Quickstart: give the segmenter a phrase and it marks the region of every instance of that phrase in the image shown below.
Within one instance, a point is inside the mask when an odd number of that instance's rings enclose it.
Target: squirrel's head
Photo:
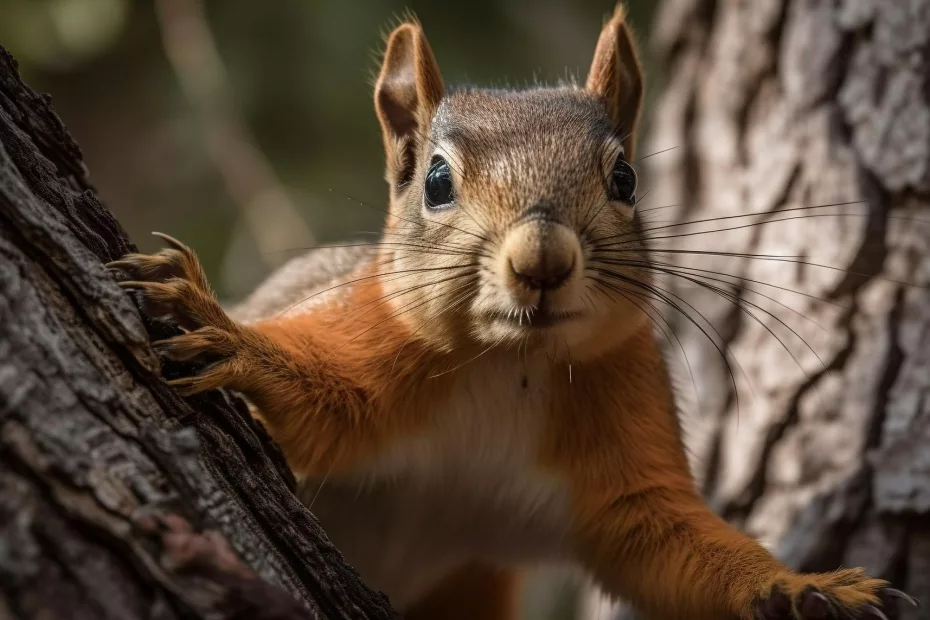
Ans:
[[[391,33],[375,89],[375,106],[383,131],[392,206],[383,237],[382,280],[397,316],[409,318],[420,334],[451,345],[463,338],[480,343],[566,346],[572,354],[619,343],[646,321],[641,301],[650,280],[641,267],[645,254],[638,236],[635,209],[636,175],[630,163],[643,94],[643,79],[632,35],[619,7],[601,32],[585,85],[517,90],[458,89],[447,93],[434,56],[418,22],[405,22]]]

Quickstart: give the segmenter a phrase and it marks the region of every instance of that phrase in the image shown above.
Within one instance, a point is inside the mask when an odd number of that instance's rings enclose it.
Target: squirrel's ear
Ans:
[[[390,34],[380,72],[375,85],[375,108],[382,127],[388,159],[388,168],[395,184],[402,184],[412,176],[418,139],[425,130],[444,94],[444,86],[435,58],[419,24],[415,22],[408,22],[399,26]]]
[[[614,123],[625,137],[624,142],[627,158],[632,154],[634,134],[639,117],[644,88],[642,71],[632,33],[626,21],[626,14],[622,4],[618,4],[613,15],[601,31],[586,83],[586,89],[601,99]]]

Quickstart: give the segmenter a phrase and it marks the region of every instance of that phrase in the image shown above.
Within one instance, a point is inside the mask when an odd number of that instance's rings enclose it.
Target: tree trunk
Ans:
[[[655,260],[678,265],[677,272],[725,291],[722,295],[675,275],[663,285],[694,307],[677,304],[701,324],[708,335],[676,311],[669,318],[681,345],[672,336],[669,351],[681,379],[685,428],[704,493],[715,510],[767,544],[788,565],[811,572],[858,564],[925,602],[921,610],[904,610],[904,618],[930,618],[930,270],[930,0],[875,2],[868,0],[768,0],[762,1],[666,0],[656,26],[655,41],[669,69],[668,82],[655,113],[653,139],[640,151],[645,155],[673,147],[648,159],[650,194],[640,207],[656,247],[677,253],[658,253]],[[695,390],[681,352],[687,353]],[[726,363],[710,339],[728,353]],[[855,202],[816,210],[811,206]],[[698,312],[718,331],[701,322]]]
[[[88,183],[80,152],[45,98],[24,85],[9,54],[0,47],[0,618],[132,619],[137,618],[397,618],[385,597],[366,588],[292,493],[294,482],[280,453],[238,398],[218,391],[184,401],[161,380],[160,365],[148,341],[176,333],[173,325],[145,320],[101,264],[134,249]],[[163,370],[168,377],[192,369],[168,364]]]

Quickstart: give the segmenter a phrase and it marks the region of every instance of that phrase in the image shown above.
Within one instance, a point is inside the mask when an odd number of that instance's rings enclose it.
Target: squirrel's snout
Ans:
[[[515,262],[511,256],[510,267],[513,275],[517,281],[531,289],[556,289],[569,278],[573,270],[573,263],[566,264],[563,260],[551,261],[534,259],[526,262],[522,261]]]
[[[576,234],[563,225],[546,221],[532,221],[524,224],[511,231],[504,243],[503,254],[507,261],[508,273],[510,283],[535,291],[557,289],[570,279],[578,262],[580,250]]]

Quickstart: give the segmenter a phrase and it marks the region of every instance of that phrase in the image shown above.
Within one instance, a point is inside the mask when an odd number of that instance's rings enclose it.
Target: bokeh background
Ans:
[[[143,252],[159,246],[151,231],[170,233],[195,248],[221,298],[231,303],[251,291],[272,269],[309,247],[363,237],[380,229],[387,198],[379,127],[372,107],[372,84],[386,32],[409,11],[421,19],[447,82],[518,87],[534,81],[553,82],[572,75],[584,80],[601,26],[614,7],[613,0],[473,0],[469,2],[405,2],[398,0],[266,0],[1,0],[0,5],[0,42],[17,57],[24,79],[37,90],[50,94],[56,109],[84,151],[92,183]],[[596,618],[583,608],[600,605],[578,580],[560,570],[536,573],[526,589],[525,618],[540,619]],[[661,87],[661,69],[654,64],[647,42],[655,4],[652,0],[629,0],[630,18],[642,43],[649,84],[643,128],[648,133],[650,102]]]
[[[28,83],[52,96],[54,105],[85,152],[92,182],[143,251],[158,247],[150,231],[164,231],[195,247],[221,297],[231,302],[247,293],[275,266],[308,246],[341,241],[375,231],[381,226],[386,195],[379,128],[372,107],[371,88],[386,31],[410,10],[422,21],[447,82],[501,86],[585,76],[600,27],[613,8],[612,0],[473,0],[469,2],[405,2],[398,0],[270,0],[263,2],[237,0],[1,0],[0,5],[0,41],[14,54]],[[648,0],[628,2],[632,21],[644,43],[648,38],[655,2]],[[660,75],[645,47],[651,95],[658,91]]]

